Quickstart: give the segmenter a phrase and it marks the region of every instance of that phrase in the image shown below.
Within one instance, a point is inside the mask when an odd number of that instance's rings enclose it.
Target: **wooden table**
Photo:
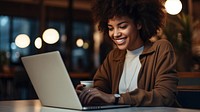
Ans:
[[[14,101],[0,101],[0,112],[80,112],[82,111],[74,110],[65,109],[57,108],[45,107],[41,106],[41,104],[39,100],[18,100]],[[102,110],[84,111],[85,112],[200,112],[200,110],[190,109],[179,108],[163,107],[128,107],[130,108],[126,108],[108,109]]]

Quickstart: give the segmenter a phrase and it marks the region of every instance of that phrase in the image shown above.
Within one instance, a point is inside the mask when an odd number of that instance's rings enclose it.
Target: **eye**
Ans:
[[[120,24],[119,28],[124,29],[125,29],[129,26],[127,25],[123,25],[125,24],[121,25]]]
[[[108,30],[111,31],[113,31],[114,28],[109,26],[108,25]]]

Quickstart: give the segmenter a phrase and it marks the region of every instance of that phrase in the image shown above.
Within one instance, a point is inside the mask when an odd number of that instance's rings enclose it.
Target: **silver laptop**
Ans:
[[[117,105],[97,106],[83,107],[77,95],[72,82],[68,73],[67,69],[66,69],[60,54],[59,51],[54,51],[52,52],[44,53],[30,56],[22,57],[22,61],[34,88],[42,105],[45,106],[55,107],[80,110],[103,109],[112,108],[126,107],[130,107],[130,105]]]

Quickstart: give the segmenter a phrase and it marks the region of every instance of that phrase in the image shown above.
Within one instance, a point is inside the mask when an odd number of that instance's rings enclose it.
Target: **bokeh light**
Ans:
[[[77,39],[76,44],[78,47],[82,47],[84,43],[83,39]]]
[[[42,39],[39,37],[37,37],[34,43],[36,48],[39,49],[42,47]]]
[[[167,13],[168,13],[172,15],[175,15],[179,13],[182,9],[182,4],[180,0],[168,0],[165,2],[165,6]]]
[[[29,46],[30,42],[30,39],[28,35],[24,34],[19,34],[15,39],[15,44],[20,48],[27,48],[25,47]]]
[[[42,36],[43,40],[47,43],[49,44],[53,44],[57,42],[59,39],[59,35],[58,31],[52,28],[48,28],[50,29],[45,30]]]
[[[89,43],[87,42],[86,41],[83,45],[84,50],[85,49],[88,49],[89,47]]]

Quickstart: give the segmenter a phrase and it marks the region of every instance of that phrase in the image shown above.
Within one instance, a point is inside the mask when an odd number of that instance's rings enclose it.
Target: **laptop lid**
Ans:
[[[30,56],[22,57],[22,61],[34,88],[43,106],[57,107],[64,108],[81,110],[85,110],[104,109],[115,108],[130,107],[130,105],[116,105],[98,106],[82,107],[81,103],[75,90],[72,82],[63,62],[62,58],[59,52],[58,51],[54,51],[52,52],[44,53]]]
[[[63,62],[59,52],[57,51],[53,51],[55,52],[51,52],[40,54],[30,56],[22,57],[22,61],[30,79],[37,94],[42,104],[42,105],[47,106],[76,109],[82,109],[82,106],[76,93],[73,85],[71,81],[68,73]]]

